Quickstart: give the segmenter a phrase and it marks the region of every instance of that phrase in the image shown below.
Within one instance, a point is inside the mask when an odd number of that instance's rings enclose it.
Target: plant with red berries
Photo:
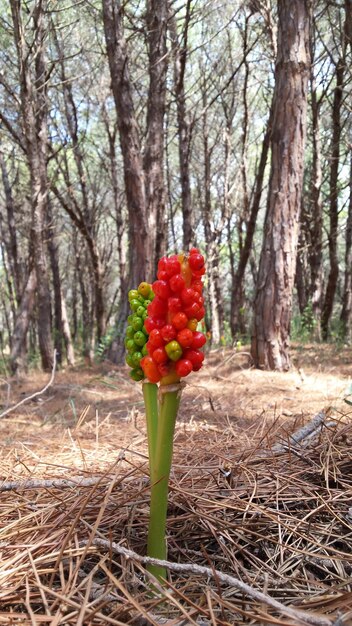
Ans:
[[[159,261],[156,281],[151,286],[144,282],[129,294],[131,308],[134,312],[129,318],[129,325],[126,332],[127,363],[132,367],[131,376],[134,380],[140,380],[145,376],[147,380],[143,385],[146,409],[151,483],[151,495],[150,518],[148,537],[148,555],[155,558],[166,559],[167,553],[165,537],[169,477],[172,458],[174,429],[181,396],[181,378],[185,377],[201,368],[204,360],[204,354],[201,350],[206,341],[205,335],[197,330],[198,325],[205,315],[202,278],[205,273],[204,258],[196,248],[192,248],[188,255],[183,254],[164,257]],[[159,580],[166,579],[166,569],[150,565],[149,569]],[[157,399],[157,383],[160,383],[160,401],[159,406]]]

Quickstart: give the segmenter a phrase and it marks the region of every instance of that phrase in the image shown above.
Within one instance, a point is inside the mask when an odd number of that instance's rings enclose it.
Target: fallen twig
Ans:
[[[177,563],[141,556],[136,553],[113,542],[98,538],[94,538],[91,542],[83,541],[82,544],[88,544],[102,547],[113,552],[124,556],[125,558],[133,560],[143,564],[149,564],[164,567],[169,570],[181,573],[188,573],[215,578],[224,583],[234,588],[255,600],[269,606],[275,610],[305,624],[316,626],[333,626],[331,620],[322,616],[317,616],[304,611],[294,609],[285,605],[266,594],[230,575],[214,569],[192,563],[189,564]]]
[[[51,386],[53,382],[55,377],[56,363],[56,348],[53,354],[53,363],[51,375],[50,379],[43,389],[30,395],[22,400],[16,404],[10,407],[1,413],[0,414],[0,418],[4,417],[25,403],[41,395]]]
[[[73,477],[69,479],[33,479],[14,481],[7,481],[0,484],[0,492],[16,490],[44,489],[49,488],[59,488],[57,489],[67,488],[88,487],[96,484],[100,482],[104,479],[109,480],[110,476],[105,476],[86,478],[79,477]]]
[[[317,431],[322,425],[326,416],[325,412],[321,411],[307,424],[300,428],[289,437],[287,442],[283,444],[275,444],[272,449],[272,453],[277,453],[286,452],[289,447],[294,445],[300,442],[315,431]]]

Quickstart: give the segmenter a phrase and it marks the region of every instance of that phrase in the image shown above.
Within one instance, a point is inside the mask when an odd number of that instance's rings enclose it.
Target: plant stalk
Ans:
[[[172,460],[174,431],[181,395],[182,385],[173,386],[173,390],[167,391],[163,389],[161,397],[155,455],[152,465],[150,514],[147,551],[147,556],[165,560],[167,557],[166,526],[168,499],[168,486]],[[166,579],[166,568],[150,565],[147,569],[161,582]]]
[[[155,453],[156,449],[158,425],[158,387],[155,383],[144,382],[142,386],[143,388],[143,394],[146,413],[148,446],[149,460],[149,465],[151,481],[154,469]]]

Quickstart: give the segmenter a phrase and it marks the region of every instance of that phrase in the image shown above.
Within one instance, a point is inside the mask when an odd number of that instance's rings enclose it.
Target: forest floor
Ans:
[[[181,572],[171,571],[170,581],[159,597],[151,594],[143,566],[137,556],[121,554],[121,546],[144,556],[148,510],[147,445],[141,386],[129,380],[125,369],[106,363],[92,367],[58,371],[50,387],[0,420],[1,455],[0,510],[0,624],[135,624],[201,625],[268,624],[352,624],[352,406],[345,401],[352,399],[352,350],[348,347],[297,345],[292,348],[293,369],[286,374],[253,370],[246,347],[237,352],[227,349],[210,352],[205,369],[187,379],[176,429],[168,525],[169,561],[181,563]],[[51,375],[35,372],[22,379],[0,379],[0,413],[43,388]],[[326,417],[312,435],[293,445],[288,437],[323,411]]]

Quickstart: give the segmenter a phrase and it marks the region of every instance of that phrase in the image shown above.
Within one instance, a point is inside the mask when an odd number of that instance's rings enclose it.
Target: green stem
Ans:
[[[146,413],[148,443],[149,461],[150,475],[152,478],[154,465],[158,425],[158,387],[156,384],[144,382],[142,386]]]
[[[165,534],[166,528],[167,509],[168,501],[168,488],[169,478],[172,460],[173,446],[173,441],[176,419],[180,402],[181,392],[181,386],[177,390],[164,392],[161,397],[158,428],[157,440],[152,477],[151,494],[150,515],[147,552],[148,556],[160,559],[167,559],[167,547]],[[162,567],[149,565],[148,571],[161,581],[166,578],[166,570]]]

